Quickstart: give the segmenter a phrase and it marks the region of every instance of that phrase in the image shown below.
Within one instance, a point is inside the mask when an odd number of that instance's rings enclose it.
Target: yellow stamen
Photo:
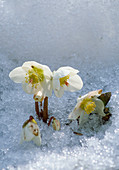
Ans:
[[[26,79],[25,82],[29,84],[30,83],[33,85],[31,86],[37,88],[37,87],[36,83],[37,85],[38,83],[43,81],[44,79],[44,73],[42,69],[40,68],[34,67],[36,66],[31,66],[32,69],[28,70],[28,73],[25,75],[28,76],[24,78]]]
[[[85,100],[84,98],[80,105],[80,108],[85,111],[85,113],[89,114],[93,111],[94,111],[96,106],[94,102],[93,103],[92,99],[89,98],[85,98]]]
[[[69,75],[66,76],[59,79],[60,81],[60,86],[63,87],[63,85],[69,86],[68,85],[67,79],[69,79]]]

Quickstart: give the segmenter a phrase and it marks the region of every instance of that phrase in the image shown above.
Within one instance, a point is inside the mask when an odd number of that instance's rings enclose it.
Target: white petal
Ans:
[[[61,89],[60,88],[60,83],[59,79],[55,79],[53,78],[52,82],[52,86],[54,91],[57,90]]]
[[[42,85],[43,92],[45,96],[50,97],[52,94],[52,81],[47,79],[45,79],[43,80],[45,81],[41,82],[41,87]]]
[[[69,75],[70,71],[68,70],[61,69],[60,71],[59,69],[53,73],[53,79],[56,80],[60,80],[58,79],[66,76]]]
[[[24,63],[23,63],[22,67],[25,71],[29,71],[27,70],[31,69],[31,66],[35,66],[40,68],[43,69],[43,65],[38,63],[34,61],[28,61]]]
[[[74,120],[78,119],[79,116],[79,124],[81,124],[87,121],[89,116],[90,115],[83,112],[85,111],[80,108],[80,104],[82,100],[83,99],[79,100],[79,101],[76,105],[73,111],[73,112],[70,113],[68,118],[72,120]]]
[[[102,91],[102,89],[100,89],[98,90],[89,92],[87,95],[89,96],[87,97],[93,97],[93,96],[97,97],[101,95]]]
[[[26,141],[30,141],[34,138],[34,134],[30,131],[29,127],[29,123],[23,128],[24,130],[24,140]]]
[[[102,100],[99,99],[95,97],[96,98],[92,98],[93,102],[94,101],[96,105],[96,107],[93,113],[98,113],[101,117],[102,115],[102,117],[106,115],[104,112],[104,102],[103,104]]]
[[[84,95],[80,97],[77,98],[77,102],[79,103],[80,101],[80,104],[83,100],[83,99],[88,97],[87,93],[86,95]]]
[[[59,90],[55,89],[54,90],[55,95],[60,98],[60,96],[61,98],[64,93],[64,90],[62,86]]]
[[[33,140],[36,145],[39,146],[41,145],[41,138],[40,133],[39,135],[34,137]]]
[[[33,86],[32,88],[32,84],[24,83],[22,85],[23,90],[27,93],[30,94],[35,94],[39,91],[42,91],[42,88],[40,84],[36,86],[38,87],[36,88]]]
[[[60,70],[65,70],[70,72],[68,73],[72,73],[77,74],[79,71],[78,70],[68,66],[64,66],[66,67],[61,67],[57,70],[59,71]]]
[[[82,110],[74,108],[76,109],[72,110],[74,111],[70,113],[68,117],[68,119],[75,120],[80,116],[80,113]]]
[[[80,71],[74,69],[70,67],[60,67],[58,70],[53,72],[53,77],[54,79],[58,79],[66,76],[71,74],[72,75],[73,74],[74,75]]]
[[[48,78],[49,80],[52,76],[52,73],[49,67],[45,65],[43,65],[34,61],[29,61],[25,62],[22,66],[22,67],[25,71],[29,71],[27,70],[31,69],[31,66],[34,66],[43,70],[44,72],[44,76]]]
[[[26,72],[21,68],[23,67],[18,67],[16,68],[10,72],[9,76],[11,80],[12,79],[15,83],[22,83],[22,81],[24,81],[26,74]]]
[[[47,84],[47,86],[45,94],[48,98],[49,97],[52,95],[52,86],[50,82]]]
[[[68,85],[67,90],[73,92],[79,90],[83,87],[83,83],[81,78],[79,77],[81,76],[75,75],[71,77],[70,77],[67,82],[69,83],[69,87]]]
[[[43,66],[44,74],[44,76],[49,79],[51,79],[51,78],[53,75],[49,67],[45,65],[41,65]]]
[[[84,111],[82,111],[80,115],[79,122],[79,124],[83,124],[84,123],[88,120],[89,114],[84,113]]]

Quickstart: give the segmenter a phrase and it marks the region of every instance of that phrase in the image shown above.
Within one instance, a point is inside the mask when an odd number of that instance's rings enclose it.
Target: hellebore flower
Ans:
[[[97,98],[98,97],[101,95],[102,91],[100,88],[100,90],[94,91],[92,91],[85,95],[77,99],[77,103],[73,111],[73,112],[70,113],[68,119],[75,120],[75,119],[79,119],[79,124],[84,123],[86,121],[87,121],[88,118],[90,113],[97,113],[102,117],[106,116],[105,115],[104,110],[103,112],[104,108],[104,103],[102,102],[103,101]]]
[[[29,141],[33,140],[36,145],[40,146],[41,144],[41,140],[40,131],[38,126],[37,123],[31,115],[29,119],[30,120],[28,120],[23,124],[22,128],[21,141],[20,142],[22,145],[23,141]]]
[[[53,72],[53,77],[52,84],[54,92],[57,97],[62,97],[62,96],[64,92],[65,91],[69,91],[74,92],[81,89],[83,85],[82,79],[77,74],[79,71],[75,69],[74,69],[71,67],[65,66],[67,67],[61,67],[56,71]]]
[[[35,94],[39,91],[45,91],[43,92],[47,95],[45,96],[51,96],[52,92],[52,85],[51,81],[52,77],[52,73],[48,66],[40,64],[34,61],[28,61],[23,64],[22,67],[18,67],[11,71],[9,75],[10,78],[16,83],[22,83],[23,90],[27,93],[30,94]]]

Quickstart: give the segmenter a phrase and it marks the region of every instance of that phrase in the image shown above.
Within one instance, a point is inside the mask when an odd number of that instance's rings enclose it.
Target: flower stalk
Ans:
[[[43,122],[47,123],[48,115],[48,97],[45,97],[44,101],[44,105],[43,116]]]
[[[50,126],[52,120],[54,120],[56,118],[53,116],[49,119],[48,126]]]
[[[39,120],[42,119],[43,119],[43,122],[47,123],[48,115],[48,97],[45,97],[44,101],[44,105],[42,110],[42,102],[40,102],[40,112],[39,109],[39,105],[38,101],[35,101],[35,110]]]
[[[40,102],[40,117],[43,118],[43,111],[42,106],[42,102]]]
[[[39,109],[39,105],[37,101],[35,101],[35,110],[39,120],[40,120],[40,116]]]

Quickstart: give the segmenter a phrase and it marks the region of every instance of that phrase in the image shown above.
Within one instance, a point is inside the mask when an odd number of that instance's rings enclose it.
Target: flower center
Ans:
[[[66,76],[59,79],[60,81],[60,85],[62,88],[64,84],[65,85],[68,86],[69,84],[67,81],[68,78],[69,80],[69,75]]]
[[[26,73],[27,77],[25,77],[26,81],[24,82],[28,83],[31,83],[32,85],[32,87],[36,84],[43,81],[44,79],[44,73],[42,69],[40,68],[34,67],[36,66],[31,66],[32,68],[30,71],[29,69],[27,75]],[[36,85],[35,87],[37,88]]]
[[[96,106],[94,102],[93,103],[92,99],[89,98],[85,98],[85,100],[84,98],[80,105],[80,108],[85,111],[85,113],[89,114],[93,111],[94,111]]]

